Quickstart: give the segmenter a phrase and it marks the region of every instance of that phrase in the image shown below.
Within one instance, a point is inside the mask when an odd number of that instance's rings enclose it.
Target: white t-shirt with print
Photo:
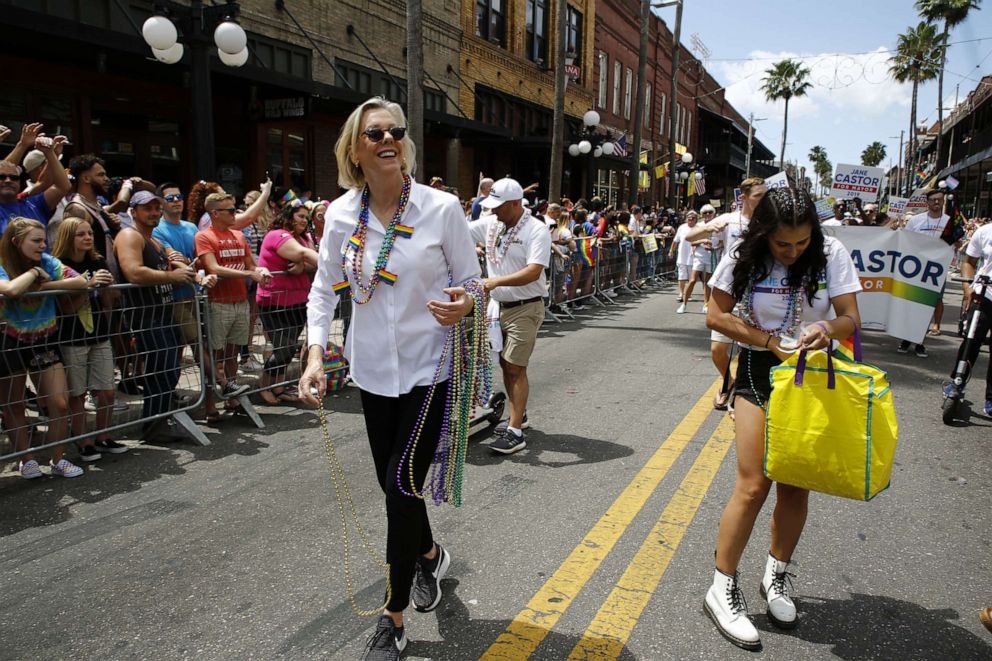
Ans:
[[[726,220],[728,224],[722,230],[713,233],[710,237],[714,249],[719,250],[734,245],[740,238],[749,225],[749,218],[743,216],[741,211],[736,211],[722,214],[715,219],[710,223]]]
[[[933,218],[929,216],[928,212],[925,212],[912,216],[905,226],[906,230],[924,234],[937,238],[941,236],[949,219],[949,215],[943,214],[938,218]]]
[[[810,323],[834,319],[836,315],[831,306],[830,299],[844,294],[862,292],[859,276],[849,253],[840,241],[832,237],[824,237],[824,252],[827,258],[826,275],[811,307],[803,289],[799,293],[803,298],[802,322],[794,339],[798,340],[802,329]],[[788,272],[785,266],[776,261],[769,276],[754,285],[754,311],[758,322],[763,329],[770,332],[778,328],[791,312],[788,308],[789,297]],[[724,256],[709,282],[710,286],[732,295],[733,283],[733,270],[737,260],[736,251],[731,250]],[[763,347],[749,347],[757,350]]]
[[[992,224],[987,223],[975,231],[965,250],[967,256],[983,260],[984,263],[976,275],[988,274],[992,273]],[[992,288],[986,288],[985,297],[992,301]]]

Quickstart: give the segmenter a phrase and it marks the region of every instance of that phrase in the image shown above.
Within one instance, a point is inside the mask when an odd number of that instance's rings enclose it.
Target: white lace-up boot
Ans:
[[[724,637],[734,644],[742,648],[752,650],[761,649],[761,644],[758,632],[747,616],[747,609],[743,594],[738,584],[737,575],[727,575],[716,569],[713,582],[706,595],[704,603],[704,610]]]
[[[769,553],[760,589],[761,596],[766,599],[768,605],[767,616],[772,623],[780,628],[787,629],[793,628],[798,624],[796,607],[788,592],[786,585],[787,580],[791,583],[791,573],[787,572],[789,562],[778,560]]]

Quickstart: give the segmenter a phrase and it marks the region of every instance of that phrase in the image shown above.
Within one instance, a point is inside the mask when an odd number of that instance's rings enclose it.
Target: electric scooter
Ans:
[[[962,357],[955,366],[950,383],[944,387],[944,400],[942,406],[942,417],[943,423],[949,425],[955,420],[959,405],[964,397],[964,389],[971,375],[972,365],[966,358],[970,351],[973,342],[982,342],[984,338],[976,338],[976,333],[979,321],[981,302],[988,288],[992,283],[992,275],[985,273],[973,279],[953,278],[956,282],[973,282],[972,294],[968,312]]]

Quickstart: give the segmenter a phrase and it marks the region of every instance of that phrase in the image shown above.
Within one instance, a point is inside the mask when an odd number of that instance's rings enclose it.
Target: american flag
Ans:
[[[705,186],[705,173],[702,178],[698,179],[695,183],[695,194],[698,196],[705,194],[706,191]]]
[[[626,157],[628,154],[628,146],[626,136],[625,134],[621,134],[620,138],[615,142],[615,149],[614,154],[619,157]]]

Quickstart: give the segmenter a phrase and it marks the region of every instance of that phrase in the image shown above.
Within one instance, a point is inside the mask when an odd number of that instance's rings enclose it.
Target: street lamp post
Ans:
[[[603,155],[609,156],[615,153],[615,144],[609,140],[609,136],[598,131],[597,127],[601,118],[598,112],[594,110],[589,110],[583,116],[583,128],[576,137],[578,141],[570,144],[567,150],[571,157],[592,156],[589,160],[588,175],[589,179],[587,189],[591,191],[595,169],[593,160]]]
[[[753,112],[749,114],[748,133],[748,141],[746,157],[745,175],[745,179],[750,177],[750,169],[754,131],[753,124],[758,121],[763,121],[767,118],[755,118]]]
[[[216,46],[219,59],[227,66],[240,67],[248,60],[247,35],[236,21],[240,10],[238,3],[231,0],[222,5],[207,6],[200,0],[192,0],[189,6],[169,0],[156,3],[156,14],[145,21],[141,33],[157,59],[166,64],[175,64],[183,58],[184,45],[178,42],[176,23],[181,27],[185,44],[189,47],[191,82],[191,118],[194,177],[211,179],[215,177],[215,160],[211,81],[210,74],[210,45]],[[210,26],[214,26],[213,33],[209,32]]]

